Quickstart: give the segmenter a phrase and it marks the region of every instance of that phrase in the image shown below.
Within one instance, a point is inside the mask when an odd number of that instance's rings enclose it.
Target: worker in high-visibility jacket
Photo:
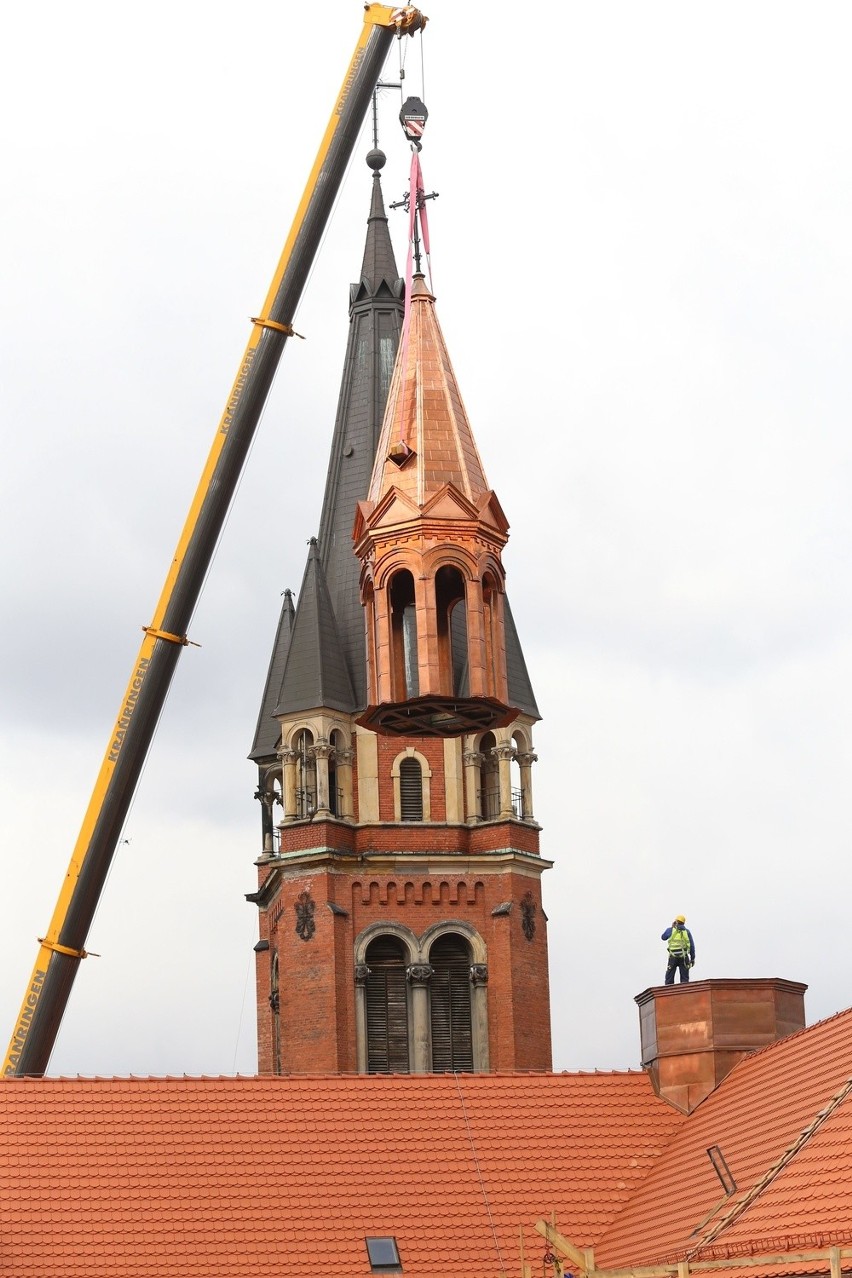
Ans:
[[[668,944],[668,962],[663,983],[670,985],[674,983],[675,973],[679,971],[681,982],[688,982],[690,978],[690,970],[695,962],[695,943],[690,930],[685,926],[686,922],[685,915],[679,914],[673,921],[672,925],[662,933],[661,939]]]

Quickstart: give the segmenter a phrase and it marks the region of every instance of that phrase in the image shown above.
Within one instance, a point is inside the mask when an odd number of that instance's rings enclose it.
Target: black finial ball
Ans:
[[[384,152],[380,149],[374,148],[367,154],[366,161],[367,165],[374,171],[379,171],[384,167],[387,158]]]

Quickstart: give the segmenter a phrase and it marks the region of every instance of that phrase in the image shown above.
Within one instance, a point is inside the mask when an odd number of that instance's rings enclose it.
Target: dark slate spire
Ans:
[[[360,280],[350,286],[350,326],[317,544],[312,543],[298,606],[299,651],[289,660],[295,626],[291,601],[288,622],[279,624],[251,758],[260,759],[274,752],[279,732],[273,716],[277,707],[298,710],[314,707],[320,687],[335,688],[335,707],[352,713],[366,705],[366,686],[363,615],[359,593],[359,564],[353,552],[351,536],[356,503],[366,495],[402,323],[405,287],[396,267],[382,195],[380,171],[385,162],[385,155],[375,147],[366,158],[373,173],[372,194]],[[307,606],[329,618],[329,633],[318,633],[307,620],[302,624],[303,595]],[[314,632],[318,649],[311,655],[305,649]]]
[[[368,231],[361,271],[361,282],[351,286],[353,303],[365,290],[375,295],[382,284],[394,295],[401,296],[402,281],[398,276],[383,200],[380,172],[386,161],[384,153],[378,149],[374,149],[367,155],[367,164],[373,171],[373,187],[370,214],[368,220]]]
[[[292,634],[295,612],[291,589],[284,590],[284,597],[256,729],[253,746],[249,758],[258,761],[274,757],[279,737],[279,728],[274,713],[280,694],[286,660]]]
[[[352,686],[342,655],[340,640],[316,540],[312,539],[286,659],[279,703],[273,708],[276,715],[319,707],[349,711],[354,701]]]
[[[337,623],[343,655],[354,692],[353,712],[366,706],[366,676],[363,615],[359,590],[360,565],[353,552],[352,531],[357,503],[367,495],[387,394],[398,346],[404,310],[404,282],[397,272],[382,195],[380,170],[386,160],[383,153],[375,148],[366,159],[373,172],[373,191],[360,281],[350,289],[350,327],[319,531],[320,554]]]

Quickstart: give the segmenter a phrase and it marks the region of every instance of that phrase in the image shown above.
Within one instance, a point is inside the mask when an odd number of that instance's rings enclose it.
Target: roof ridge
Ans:
[[[435,1074],[367,1074],[323,1071],[285,1074],[118,1074],[114,1075],[58,1074],[38,1077],[18,1076],[0,1077],[0,1082],[15,1085],[26,1083],[44,1084],[54,1083],[228,1083],[279,1084],[286,1081],[316,1080],[363,1081],[369,1080],[374,1083],[393,1078],[402,1079],[419,1085],[427,1081],[450,1078],[487,1081],[519,1078],[555,1080],[565,1078],[645,1078],[648,1072],[641,1069],[590,1070],[502,1070],[479,1073],[458,1072]]]

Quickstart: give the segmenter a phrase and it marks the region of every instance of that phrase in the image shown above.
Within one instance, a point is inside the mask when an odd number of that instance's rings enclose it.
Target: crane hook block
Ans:
[[[420,98],[413,96],[407,99],[401,109],[399,117],[403,130],[408,141],[419,151],[422,144],[421,140],[428,117],[428,110]]]

